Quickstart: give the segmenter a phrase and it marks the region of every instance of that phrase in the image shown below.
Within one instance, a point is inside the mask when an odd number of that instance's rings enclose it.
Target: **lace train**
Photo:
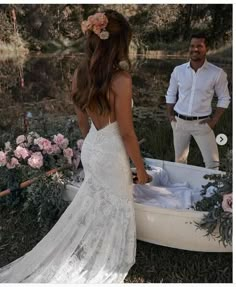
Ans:
[[[11,283],[23,282],[38,283],[121,283],[134,263],[136,247],[135,222],[132,194],[132,185],[128,160],[119,132],[116,121],[98,132],[93,125],[85,140],[82,151],[82,159],[85,172],[85,180],[79,189],[75,198],[56,224],[46,236],[27,254],[6,266],[0,269],[0,282]]]

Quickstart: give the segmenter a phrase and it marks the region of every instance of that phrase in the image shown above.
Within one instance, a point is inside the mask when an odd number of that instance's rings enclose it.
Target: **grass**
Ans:
[[[197,252],[175,249],[138,241],[137,245],[136,264],[133,266],[128,275],[125,282],[130,283],[214,283],[227,283],[232,282],[232,254],[226,253],[213,253]]]
[[[216,253],[194,252],[184,250],[180,250],[138,241],[137,246],[136,263],[130,270],[125,280],[126,283],[216,283],[228,283],[232,282],[232,253]],[[16,259],[32,249],[46,234],[48,230],[40,230],[35,211],[31,209],[23,210],[22,205],[18,204],[15,208],[9,207],[0,207],[1,220],[0,227],[0,267],[5,265]],[[58,218],[54,218],[51,227],[55,224]]]

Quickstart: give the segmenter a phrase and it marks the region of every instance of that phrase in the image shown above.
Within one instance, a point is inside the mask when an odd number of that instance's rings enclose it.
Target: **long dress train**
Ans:
[[[101,130],[97,130],[93,124],[84,142],[81,155],[85,173],[85,179],[72,202],[52,229],[32,250],[20,258],[0,269],[0,283],[18,283],[22,282],[39,283],[121,283],[124,279],[135,260],[136,246],[135,221],[133,204],[131,174],[127,155],[120,136],[117,122],[113,122]]]

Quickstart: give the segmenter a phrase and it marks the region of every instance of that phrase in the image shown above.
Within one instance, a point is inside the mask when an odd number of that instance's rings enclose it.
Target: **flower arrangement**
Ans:
[[[31,132],[26,135],[21,135],[17,137],[14,143],[6,142],[4,146],[0,151],[0,204],[11,205],[23,200],[26,208],[31,202],[38,211],[39,221],[45,223],[45,220],[49,220],[46,215],[49,209],[55,209],[55,213],[64,210],[65,205],[62,199],[63,191],[65,190],[67,182],[72,179],[75,172],[80,166],[80,157],[83,140],[78,140],[74,148],[69,147],[69,140],[61,134],[56,134],[49,138],[42,137],[35,132]],[[8,194],[12,196],[3,196]]]
[[[206,235],[218,238],[220,242],[222,242],[224,246],[232,245],[232,203],[233,199],[232,192],[232,170],[229,169],[224,175],[206,175],[205,178],[210,180],[208,184],[204,186],[201,193],[202,199],[195,204],[195,209],[198,211],[208,211],[208,212],[199,223],[196,223],[196,226],[200,229],[206,230]],[[232,160],[232,156],[230,160],[230,154],[228,154],[227,157],[229,161]],[[216,232],[214,231],[218,231],[218,236]]]
[[[40,136],[36,132],[31,132],[27,135],[21,135],[16,138],[16,142],[12,145],[10,142],[6,142],[4,149],[0,150],[0,168],[12,169],[19,168],[23,166],[34,169],[46,169],[54,167],[60,166],[67,163],[72,165],[72,160],[78,166],[80,159],[77,150],[81,150],[82,146],[83,140],[78,140],[77,145],[77,149],[73,149],[69,147],[69,140],[61,134],[54,135],[51,140]]]
[[[100,12],[99,13],[95,13],[94,15],[89,16],[87,20],[82,22],[81,25],[82,32],[85,34],[88,30],[93,31],[101,40],[105,40],[109,38],[109,33],[106,29],[108,22],[108,20],[105,14]]]

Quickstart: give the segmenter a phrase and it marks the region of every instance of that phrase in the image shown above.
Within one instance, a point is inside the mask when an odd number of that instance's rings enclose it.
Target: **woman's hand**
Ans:
[[[152,181],[152,176],[147,173],[145,169],[140,169],[142,170],[137,170],[137,175],[136,179],[134,183],[139,184],[145,184]]]

